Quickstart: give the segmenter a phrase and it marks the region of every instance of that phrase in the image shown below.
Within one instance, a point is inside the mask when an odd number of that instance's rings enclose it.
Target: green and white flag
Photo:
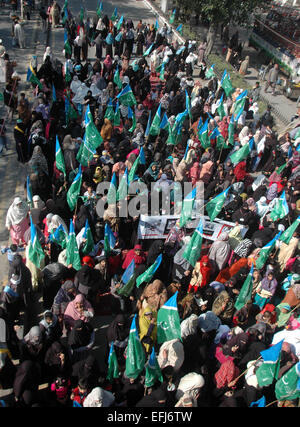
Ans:
[[[139,276],[138,276],[136,280],[136,284],[137,288],[144,282],[147,283],[149,283],[152,279],[155,273],[159,267],[162,261],[162,254],[160,254],[156,259],[154,263],[143,273]]]
[[[215,76],[215,74],[214,70],[215,64],[214,64],[206,71],[205,76],[206,79],[210,79]]]
[[[116,20],[118,16],[117,7],[115,7],[114,11],[111,17],[111,21],[114,21],[112,22],[116,21]]]
[[[135,130],[136,126],[136,118],[135,113],[131,107],[128,107],[128,119],[131,119],[132,121],[132,125],[130,129],[127,131],[132,132]]]
[[[72,183],[67,193],[67,202],[69,206],[71,211],[73,211],[74,210],[77,203],[77,200],[80,194],[81,187],[82,183],[82,173],[81,166],[80,164],[79,169],[79,170]]]
[[[206,204],[206,210],[211,221],[215,221],[213,220],[218,216],[222,209],[228,194],[230,187],[228,187],[228,188],[218,195],[211,200]]]
[[[278,375],[280,367],[280,360],[282,345],[284,340],[281,340],[280,342],[272,346],[266,350],[260,352],[263,359],[263,363],[258,368],[256,371],[256,375],[259,387],[264,387],[268,386],[272,384],[273,380],[278,378]]]
[[[70,225],[69,234],[66,246],[66,259],[67,265],[72,265],[72,266],[76,271],[80,270],[82,266],[77,243],[76,238],[73,221],[72,222],[72,218],[70,221]]]
[[[77,161],[83,166],[88,166],[89,162],[93,159],[94,155],[96,152],[97,151],[93,149],[87,144],[86,139],[86,135],[84,135],[83,141],[80,146],[76,157]]]
[[[136,379],[140,374],[143,371],[146,359],[144,349],[139,337],[136,324],[137,319],[137,315],[135,315],[132,321],[129,336],[128,344],[126,354],[126,360],[125,373],[128,378]]]
[[[283,232],[279,239],[281,241],[288,245],[290,242],[290,241],[298,227],[300,223],[300,216],[298,216],[298,218]]]
[[[116,202],[117,184],[117,180],[116,175],[114,172],[111,180],[109,189],[107,195],[107,201],[108,205],[117,203]]]
[[[36,228],[32,220],[32,218],[30,215],[30,238],[28,250],[28,257],[33,264],[38,268],[41,268],[42,263],[43,259],[44,261],[45,255],[39,240]]]
[[[82,237],[86,240],[85,241],[82,251],[82,254],[87,255],[94,250],[94,241],[91,230],[89,224],[88,219],[86,219],[85,228],[84,232]]]
[[[253,272],[254,268],[253,263],[250,270],[250,271],[247,276],[247,277],[244,282],[240,292],[235,303],[234,307],[238,310],[245,306],[247,302],[251,301],[253,284]]]
[[[119,368],[116,354],[114,348],[113,341],[110,346],[110,350],[108,360],[108,369],[106,378],[111,384],[115,378],[116,379],[120,377],[120,372]]]
[[[202,147],[205,149],[211,146],[211,144],[208,132],[208,119],[207,119],[198,132],[199,139]]]
[[[110,98],[107,106],[106,109],[105,113],[104,118],[107,118],[112,124],[114,121],[114,115],[115,115],[113,106],[112,101],[112,99]]]
[[[171,125],[167,116],[165,112],[164,115],[161,121],[160,126],[160,130],[164,129],[167,133],[168,131],[168,140],[167,138],[166,144],[170,144],[175,145],[175,138],[172,129]]]
[[[130,107],[137,105],[137,102],[135,97],[129,84],[117,95],[119,102],[125,106],[132,106]]]
[[[218,113],[219,118],[220,116],[221,121],[226,115],[223,102],[224,94],[222,94],[221,98],[217,101],[217,105],[216,109]]]
[[[280,175],[287,166],[288,164],[288,162],[286,162],[286,163],[279,167],[275,170],[278,175]]]
[[[157,110],[153,120],[149,131],[149,135],[153,135],[155,136],[159,134],[160,133],[161,115],[161,104],[159,104],[159,106]]]
[[[122,82],[120,78],[119,69],[120,68],[117,68],[114,74],[114,76],[113,80],[115,84],[116,84],[119,89],[122,89]]]
[[[270,218],[274,221],[284,218],[289,212],[289,208],[286,200],[285,191],[283,191],[280,197],[276,199],[275,203],[270,214]]]
[[[277,240],[279,239],[282,233],[283,232],[279,232],[277,235],[260,250],[258,259],[256,261],[256,268],[259,270],[263,268],[270,254],[274,248]]]
[[[234,92],[234,88],[233,87],[230,79],[230,75],[228,74],[226,70],[225,69],[221,80],[221,86],[224,90],[227,97],[228,97]]]
[[[247,158],[253,149],[254,147],[254,140],[252,137],[251,140],[243,146],[234,152],[230,155],[230,158],[233,164],[234,165],[238,164],[238,163]]]
[[[289,370],[276,382],[275,387],[275,396],[279,401],[284,400],[295,400],[300,398],[300,361]]]
[[[116,194],[117,201],[124,200],[125,200],[128,194],[128,170],[127,167],[122,177],[117,191],[117,196]]]
[[[66,178],[66,171],[64,158],[59,142],[57,135],[56,137],[56,151],[55,156],[56,164],[56,168],[63,173],[65,178]]]
[[[228,143],[232,145],[234,145],[234,134],[235,126],[234,117],[232,114],[228,128]]]
[[[177,306],[177,299],[178,291],[158,310],[157,321],[157,343],[160,344],[175,339],[181,339],[181,334],[180,319]]]
[[[198,225],[192,236],[190,241],[187,246],[182,256],[185,260],[186,259],[194,268],[196,264],[200,257],[202,247],[203,233],[203,225],[201,217]]]
[[[52,233],[50,234],[49,239],[54,243],[62,247],[62,249],[65,249],[68,236],[68,235],[61,223],[58,228]]]
[[[86,110],[84,122],[85,124],[85,140],[88,147],[93,150],[96,150],[100,145],[103,141],[103,139],[94,123],[92,115],[90,111],[90,109],[89,104]]]
[[[172,24],[174,23],[176,14],[176,7],[175,10],[174,8],[170,17],[169,23]]]
[[[136,178],[136,172],[140,163],[140,154],[136,159],[129,172],[128,177],[128,181],[130,185]]]
[[[152,351],[148,361],[145,366],[145,387],[149,388],[150,387],[154,386],[157,381],[163,382],[163,376],[160,368],[155,354],[154,347],[152,347]]]
[[[119,102],[116,103],[116,107],[115,109],[113,123],[115,127],[120,126],[120,115]]]
[[[192,218],[192,214],[196,196],[196,186],[184,199],[182,203],[182,206],[180,218],[180,222],[179,224],[180,228],[185,226],[186,223]]]

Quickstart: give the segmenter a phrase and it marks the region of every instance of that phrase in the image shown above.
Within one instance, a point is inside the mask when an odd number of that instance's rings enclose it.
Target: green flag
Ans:
[[[94,155],[96,152],[97,151],[93,149],[87,144],[85,136],[84,137],[83,141],[81,144],[78,151],[76,158],[81,165],[84,166],[88,166],[89,162],[93,159]]]
[[[113,342],[112,342],[110,346],[110,349],[108,361],[108,369],[106,378],[111,384],[115,378],[116,379],[120,377],[120,371],[119,369],[117,357],[115,352]]]
[[[277,235],[260,250],[258,259],[256,261],[256,267],[258,270],[262,269],[266,262],[270,254],[274,248],[277,240],[281,236],[282,232],[279,232]]]
[[[132,132],[135,130],[136,126],[136,118],[135,113],[133,109],[130,108],[132,107],[128,107],[128,118],[132,120],[132,125],[130,129],[127,131]]]
[[[182,256],[185,259],[195,268],[195,266],[197,262],[200,257],[202,247],[203,233],[203,224],[201,218],[198,225],[198,226],[194,232],[191,239],[186,248]]]
[[[116,202],[117,183],[117,181],[116,175],[114,172],[111,180],[109,189],[107,195],[107,202],[110,206],[110,204],[115,204]]]
[[[253,279],[253,272],[254,268],[252,263],[252,265],[250,271],[247,276],[241,289],[234,306],[236,310],[240,310],[249,300],[250,302],[252,297]]]
[[[276,399],[281,400],[294,400],[300,398],[300,383],[299,385],[300,377],[300,362],[299,362],[293,366],[276,382],[275,387],[275,391]]]
[[[93,121],[92,114],[91,114],[89,106],[88,106],[86,111],[85,118],[84,123],[85,121],[85,140],[88,147],[93,150],[96,150],[100,145],[103,141],[103,139]]]
[[[180,228],[185,226],[186,223],[191,219],[195,200],[196,196],[196,186],[184,199],[182,205],[181,213],[180,218],[180,225],[179,223]]]
[[[177,306],[177,299],[178,291],[158,310],[157,321],[157,343],[160,344],[175,339],[181,339],[181,334],[180,319]]]
[[[137,105],[137,102],[135,97],[129,84],[117,95],[117,98],[121,104],[122,104],[125,106],[132,106],[130,107]]]
[[[104,118],[107,118],[112,123],[114,122],[114,118],[115,114],[112,102],[112,100],[110,97],[109,101],[108,105],[107,105],[105,113]]]
[[[214,68],[215,64],[214,64],[206,71],[205,76],[206,79],[210,79],[215,76]]]
[[[278,175],[280,175],[287,166],[288,164],[286,161],[286,163],[279,167],[275,170]]]
[[[224,95],[223,93],[221,97],[219,101],[218,99],[217,110],[219,118],[220,116],[221,121],[226,115],[223,103],[223,99]]]
[[[234,91],[234,89],[231,83],[230,77],[226,70],[224,70],[223,76],[221,80],[221,86],[224,90],[227,97],[229,97]]]
[[[136,172],[140,163],[140,157],[139,155],[136,159],[129,172],[128,179],[129,184],[134,181],[136,176]]]
[[[66,259],[67,265],[72,265],[73,268],[78,271],[82,268],[80,257],[77,243],[76,238],[73,222],[71,218],[70,223],[70,227],[69,234],[66,246]]]
[[[153,120],[149,131],[149,135],[153,135],[155,136],[159,134],[160,132],[161,114],[161,104],[159,104],[159,106],[156,112],[155,116]]]
[[[213,220],[218,216],[222,209],[228,193],[230,188],[229,186],[227,189],[215,197],[206,204],[206,210],[211,221],[215,221]]]
[[[114,115],[113,123],[115,127],[120,126],[120,114],[119,103],[117,102],[115,110]]]
[[[234,135],[235,125],[234,118],[232,115],[228,128],[228,142],[229,144],[234,145]]]
[[[280,359],[283,341],[283,340],[272,346],[267,349],[260,352],[261,356],[262,356],[263,362],[258,368],[255,373],[257,378],[258,384],[261,387],[269,386],[273,381],[273,380],[278,378],[278,375],[280,367]]]
[[[237,164],[248,157],[252,150],[254,145],[254,142],[253,137],[251,140],[239,149],[234,152],[234,153],[230,155],[230,158],[234,166],[235,165]]]
[[[41,89],[43,89],[43,85],[42,84],[36,75],[31,65],[28,68],[27,74],[27,78],[26,80],[31,82],[32,84],[36,85]]]
[[[148,283],[152,280],[152,279],[155,273],[159,267],[162,261],[162,255],[159,255],[156,259],[154,263],[143,273],[139,276],[138,276],[136,280],[136,283],[137,289],[143,282]]]
[[[286,199],[285,195],[285,191],[283,191],[280,197],[276,199],[275,203],[270,214],[270,218],[274,221],[284,218],[289,212],[289,208]]]
[[[290,242],[290,241],[298,227],[300,223],[300,216],[298,216],[298,218],[283,232],[279,239],[281,241],[288,245]]]
[[[74,210],[77,203],[78,196],[80,195],[81,186],[82,182],[82,175],[81,166],[79,166],[79,170],[70,187],[67,193],[67,202],[69,206],[71,211],[73,211]]]
[[[66,171],[64,158],[59,142],[57,135],[56,137],[56,151],[55,156],[56,164],[56,168],[63,173],[65,178],[66,178]]]
[[[125,200],[128,194],[128,170],[127,167],[122,177],[118,188],[116,197],[117,201],[124,200]]]
[[[64,250],[66,247],[67,238],[68,236],[62,224],[60,224],[58,228],[52,233],[51,233],[49,237],[50,241],[51,241],[57,245],[61,246]]]
[[[30,215],[30,224],[31,222],[30,231],[30,238],[28,250],[28,257],[33,264],[38,268],[41,268],[42,263],[43,259],[44,261],[45,255],[40,242],[38,238],[38,236],[36,228],[32,220],[32,218]]]
[[[119,69],[117,68],[114,74],[114,76],[113,80],[115,84],[116,84],[119,89],[123,88],[122,87],[122,82],[120,78]]]
[[[115,8],[113,13],[111,17],[111,21],[114,21],[112,22],[116,21],[117,17],[118,17],[117,8]]]
[[[198,134],[201,145],[204,149],[205,149],[211,146],[211,144],[208,132],[208,118],[200,129],[199,128]]]
[[[174,23],[176,14],[176,10],[175,8],[172,12],[171,16],[170,17],[169,23],[172,24]]]
[[[152,347],[152,351],[148,361],[145,366],[145,387],[150,387],[154,386],[157,381],[163,382],[163,378],[161,370],[157,361],[156,355],[155,354],[154,347]]]
[[[136,379],[144,369],[145,361],[146,358],[144,350],[138,334],[136,323],[137,319],[137,315],[135,315],[132,321],[130,330],[128,343],[126,355],[126,360],[125,373],[128,378]]]
[[[85,228],[83,235],[83,237],[85,240],[85,242],[82,250],[82,254],[87,255],[94,250],[94,241],[91,230],[89,224],[88,219],[86,219]]]

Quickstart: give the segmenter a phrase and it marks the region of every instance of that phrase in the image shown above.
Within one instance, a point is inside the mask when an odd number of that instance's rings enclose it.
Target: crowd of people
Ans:
[[[14,133],[18,161],[28,168],[23,197],[15,197],[7,211],[6,226],[10,234],[11,245],[1,250],[9,264],[8,280],[1,293],[0,319],[1,331],[0,383],[3,389],[13,388],[14,403],[1,400],[1,406],[31,407],[35,406],[132,407],[248,407],[263,397],[279,406],[297,406],[300,394],[277,399],[274,384],[299,363],[300,311],[300,280],[298,219],[300,211],[300,180],[299,127],[280,136],[276,133],[270,108],[260,114],[255,88],[245,98],[239,115],[234,115],[243,88],[233,88],[229,94],[213,71],[197,76],[200,50],[192,40],[180,45],[170,26],[139,23],[135,26],[132,20],[114,16],[110,19],[102,10],[95,18],[73,16],[66,1],[59,14],[51,13],[53,32],[62,23],[65,32],[64,63],[47,47],[40,66],[34,56],[30,66],[34,103],[30,103],[23,92],[17,102],[17,117]],[[215,241],[204,235],[199,259],[194,266],[185,255],[195,231],[179,220],[171,226],[166,239],[147,241],[138,237],[139,216],[121,217],[114,213],[120,202],[109,202],[107,192],[101,194],[101,184],[115,181],[118,188],[125,174],[131,172],[132,181],[146,184],[150,200],[152,183],[161,193],[190,181],[194,187],[203,182],[205,205],[227,189],[227,196],[217,218],[231,223],[231,227],[219,233]],[[145,368],[135,375],[127,375],[128,349],[133,318],[146,361],[155,353],[160,374],[150,386],[145,386]],[[182,337],[158,343],[158,312],[175,294]],[[266,386],[259,385],[256,373],[262,362],[260,353],[276,344],[283,339],[278,376]],[[42,293],[43,315],[20,340],[17,335],[22,313],[29,311],[35,294]],[[97,315],[109,314],[113,318],[101,343],[105,349],[104,362],[94,351]],[[93,126],[92,156],[86,161],[79,153],[90,141],[89,124]],[[118,375],[108,375],[108,356],[113,347]],[[163,260],[153,274],[137,285],[137,280],[154,265],[160,254]],[[250,273],[251,291],[239,309],[237,304]],[[71,205],[69,195],[79,175],[81,180],[75,203]],[[134,261],[135,266],[131,288],[123,277]],[[107,225],[113,234],[113,246],[107,251]],[[158,114],[160,122],[165,116],[170,126],[153,126]],[[46,398],[41,398],[38,386],[48,382]],[[96,45],[96,58],[90,59],[89,47]],[[132,92],[130,104],[124,101],[123,92]],[[88,245],[87,223],[92,234],[92,245]],[[202,129],[206,122],[208,136],[204,143]],[[69,244],[73,233],[76,237],[71,255]],[[281,214],[282,194],[288,210]],[[177,215],[173,196],[170,215]],[[10,88],[14,85],[11,71],[7,81]],[[236,154],[247,148],[249,152],[241,157]],[[262,262],[262,257],[271,241],[270,249]],[[74,262],[76,249],[81,263]],[[100,215],[99,205],[104,206],[104,212]],[[12,359],[19,359],[19,365],[13,364]]]

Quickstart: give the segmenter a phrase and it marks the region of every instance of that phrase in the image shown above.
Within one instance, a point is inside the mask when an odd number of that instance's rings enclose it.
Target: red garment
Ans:
[[[202,288],[208,284],[209,283],[210,275],[210,274],[212,270],[212,266],[209,260],[209,259],[208,255],[203,255],[200,261],[200,270],[202,277],[201,285],[200,287]],[[203,264],[206,263],[206,265]]]
[[[227,267],[220,271],[218,275],[215,280],[218,282],[223,283],[227,282],[230,278],[236,274],[240,269],[247,265],[249,259],[245,258],[240,258],[240,259],[229,267]]]
[[[195,162],[191,168],[189,172],[189,177],[192,183],[192,186],[194,186],[200,178],[200,167],[198,162]]]
[[[235,365],[233,361],[234,360],[228,360],[221,364],[221,365],[220,369],[216,372],[215,377],[216,385],[218,389],[224,388],[225,387],[236,378],[238,377],[240,371],[239,370]]]
[[[135,252],[136,248],[137,249],[141,250],[142,249],[140,245],[136,245],[134,248],[134,249],[129,250],[122,265],[122,268],[125,269],[129,266],[133,259],[134,259],[136,268],[139,264],[144,264],[146,261],[146,257],[143,252],[141,255],[137,255]]]
[[[73,400],[75,401],[82,406],[83,406],[83,403],[88,394],[88,392],[82,393],[80,392],[78,387],[76,387],[76,388],[72,390],[72,392],[74,395],[74,396]]]
[[[272,324],[276,323],[277,319],[277,316],[275,310],[275,306],[272,304],[266,304],[262,311],[261,310],[260,314],[264,314],[267,310],[268,311],[272,313],[273,313],[271,318],[270,321]]]
[[[246,168],[246,161],[242,161],[235,166],[234,170],[234,174],[238,182],[239,181],[243,181],[247,173]]]
[[[82,265],[87,264],[89,267],[94,268],[95,264],[95,263],[92,257],[88,256],[84,256],[82,259]]]

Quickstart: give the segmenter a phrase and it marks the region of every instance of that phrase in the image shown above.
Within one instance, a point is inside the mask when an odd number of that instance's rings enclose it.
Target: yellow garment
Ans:
[[[145,315],[145,313],[147,313],[151,312],[155,320],[155,325],[150,336],[152,340],[153,344],[155,343],[157,334],[157,312],[147,305],[146,307],[142,309],[141,313],[139,316],[139,336],[141,341],[146,336],[150,326],[151,322],[151,321],[150,317]],[[144,343],[143,344],[143,345],[147,353],[149,353],[152,347],[152,345]]]
[[[292,258],[293,255],[298,245],[299,239],[295,237],[292,237],[289,244],[288,245],[283,242],[281,243],[280,250],[278,256],[278,262],[280,267],[280,271],[283,272],[289,259]]]
[[[100,166],[98,166],[98,168],[97,166],[94,174],[93,180],[97,185],[100,181],[101,183],[103,178],[102,174],[102,171]]]

